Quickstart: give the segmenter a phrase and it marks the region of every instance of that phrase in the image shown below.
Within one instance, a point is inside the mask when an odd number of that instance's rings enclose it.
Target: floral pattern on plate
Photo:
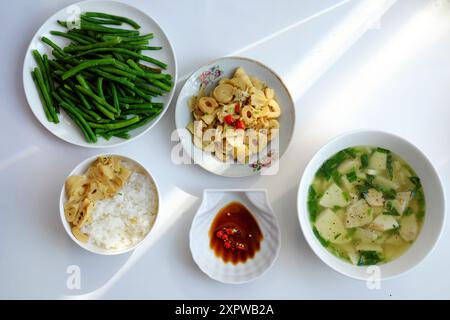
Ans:
[[[264,168],[267,168],[271,166],[273,161],[277,159],[277,152],[271,149],[267,153],[267,155],[260,159],[259,159],[252,163],[250,165],[254,172],[257,172]]]
[[[219,65],[215,65],[210,68],[209,69],[204,71],[200,74],[198,79],[201,84],[205,86],[207,86],[212,82],[219,78],[224,74],[224,70]]]

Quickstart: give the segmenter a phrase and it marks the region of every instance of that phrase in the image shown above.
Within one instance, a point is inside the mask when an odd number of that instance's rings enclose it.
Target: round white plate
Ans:
[[[39,39],[43,36],[48,37],[60,46],[64,46],[70,42],[66,39],[49,34],[50,30],[58,30],[62,31],[66,30],[57,24],[57,20],[66,20],[74,16],[74,14],[90,11],[103,12],[118,15],[125,16],[134,20],[142,26],[139,30],[141,34],[150,33],[154,33],[155,38],[150,41],[152,46],[160,46],[164,49],[157,51],[151,51],[151,56],[166,63],[169,67],[164,71],[172,75],[173,82],[176,84],[177,80],[177,65],[174,50],[167,36],[157,22],[145,13],[136,8],[126,4],[113,1],[86,1],[77,3],[69,6],[59,11],[48,19],[39,29],[34,36],[26,52],[23,69],[23,84],[27,100],[32,111],[41,124],[56,136],[68,142],[79,146],[96,148],[117,146],[131,141],[141,136],[153,127],[161,118],[167,110],[169,106],[175,91],[175,85],[170,92],[161,97],[155,98],[155,102],[164,102],[164,109],[159,115],[146,125],[130,132],[131,138],[127,140],[113,137],[108,141],[100,137],[97,143],[93,144],[86,142],[81,132],[68,116],[62,111],[60,115],[60,124],[49,123],[44,113],[43,107],[31,75],[31,71],[36,67],[36,63],[32,55],[32,50],[37,49],[41,54],[46,53],[51,58],[51,49]]]
[[[377,280],[376,276],[383,280],[395,277],[405,273],[418,265],[432,252],[443,232],[445,223],[445,197],[442,183],[436,170],[430,161],[422,152],[409,142],[400,137],[386,132],[365,130],[359,130],[346,133],[330,141],[317,152],[306,167],[301,180],[298,192],[298,215],[303,234],[311,248],[321,260],[333,269],[349,277],[360,280]],[[353,265],[335,256],[322,246],[314,234],[310,220],[307,205],[308,191],[318,169],[331,156],[343,149],[362,145],[382,147],[390,150],[406,161],[413,169],[421,180],[426,200],[426,210],[423,227],[413,244],[404,254],[392,261],[381,265],[364,267]]]
[[[208,190],[204,190],[202,202],[193,220],[190,232],[190,247],[193,258],[195,262],[203,272],[213,279],[224,283],[237,284],[253,281],[261,276],[271,268],[275,262],[279,254],[281,242],[279,228],[276,215],[275,215],[268,199],[267,190],[263,189],[212,189]],[[253,215],[258,223],[263,235],[260,251],[256,252],[255,256],[244,263],[239,263],[235,265],[231,263],[225,263],[221,258],[216,256],[210,246],[209,231],[212,223],[217,213],[229,203],[235,201],[237,201],[243,204]]]
[[[295,107],[289,91],[279,76],[266,66],[252,59],[240,57],[225,57],[213,61],[195,71],[185,83],[178,97],[175,118],[179,137],[185,151],[194,162],[208,171],[218,175],[232,177],[243,177],[258,174],[275,174],[280,159],[287,148],[292,137],[295,121]],[[269,149],[265,149],[258,155],[252,156],[249,164],[244,164],[219,161],[213,154],[206,152],[194,146],[191,133],[185,127],[192,121],[193,117],[188,107],[188,102],[191,97],[197,94],[202,83],[206,85],[206,92],[214,88],[222,77],[231,77],[237,67],[243,67],[248,75],[257,78],[275,90],[276,98],[281,108],[280,127],[278,145]]]

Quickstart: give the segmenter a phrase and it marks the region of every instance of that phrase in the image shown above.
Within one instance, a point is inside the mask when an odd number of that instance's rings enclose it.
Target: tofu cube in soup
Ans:
[[[415,215],[411,215],[407,216],[403,216],[400,221],[400,236],[406,241],[411,241],[415,240],[416,237],[418,232],[418,226],[417,219]]]
[[[399,185],[399,184],[387,178],[380,175],[376,175],[374,179],[374,183],[380,186],[385,188],[390,189],[398,190],[400,186]]]
[[[372,155],[369,160],[369,168],[375,170],[379,171],[383,171],[386,170],[387,156],[387,154],[383,152],[377,151],[375,151]]]
[[[343,162],[338,168],[338,172],[341,174],[346,174],[355,169],[358,169],[361,165],[361,164],[360,160],[356,158],[357,159],[350,159]]]
[[[364,199],[360,199],[349,206],[346,211],[345,227],[352,228],[366,225],[372,221],[372,210]]]
[[[323,207],[327,208],[342,207],[346,206],[349,203],[343,193],[343,190],[338,186],[334,183],[328,187],[328,188],[320,200],[319,204]]]
[[[315,223],[315,227],[319,233],[324,239],[333,243],[339,244],[346,243],[350,241],[347,236],[347,231],[341,219],[330,209],[326,209],[319,215]]]
[[[383,206],[384,204],[384,202],[383,193],[373,188],[372,188],[368,190],[367,194],[364,195],[365,199],[370,206]]]
[[[411,192],[409,191],[405,192],[398,192],[396,196],[396,199],[391,202],[394,207],[400,215],[404,212],[408,205],[411,197]]]
[[[353,236],[354,240],[355,239],[361,240],[365,242],[370,242],[374,241],[379,237],[381,233],[377,231],[369,229],[357,227],[355,232]]]
[[[381,214],[375,218],[369,226],[372,229],[384,232],[385,231],[397,228],[399,227],[399,223],[398,222],[393,216]]]

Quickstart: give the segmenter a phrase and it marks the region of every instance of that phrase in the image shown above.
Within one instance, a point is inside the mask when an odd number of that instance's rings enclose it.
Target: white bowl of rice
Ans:
[[[158,213],[160,198],[156,183],[150,173],[139,162],[122,155],[109,154],[105,155],[98,155],[88,158],[75,167],[68,176],[84,175],[95,160],[100,157],[117,157],[121,159],[121,164],[132,172],[128,179],[113,197],[95,201],[94,206],[90,213],[90,221],[82,227],[82,232],[89,236],[89,240],[85,242],[81,241],[74,236],[71,225],[66,219],[64,206],[68,199],[66,193],[66,183],[63,184],[60,197],[60,215],[64,228],[71,239],[84,249],[97,254],[108,255],[118,255],[133,250],[143,242],[150,234],[155,224]]]

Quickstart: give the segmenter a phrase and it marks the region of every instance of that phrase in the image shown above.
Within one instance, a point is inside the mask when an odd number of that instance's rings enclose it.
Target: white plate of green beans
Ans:
[[[176,70],[177,66],[173,48],[168,38],[157,22],[140,10],[126,4],[110,1],[85,1],[67,7],[59,11],[47,20],[35,34],[26,52],[23,70],[23,83],[26,96],[31,110],[44,127],[56,136],[72,144],[87,147],[111,147],[126,143],[141,136],[157,123],[169,106],[174,93],[177,76]]]

